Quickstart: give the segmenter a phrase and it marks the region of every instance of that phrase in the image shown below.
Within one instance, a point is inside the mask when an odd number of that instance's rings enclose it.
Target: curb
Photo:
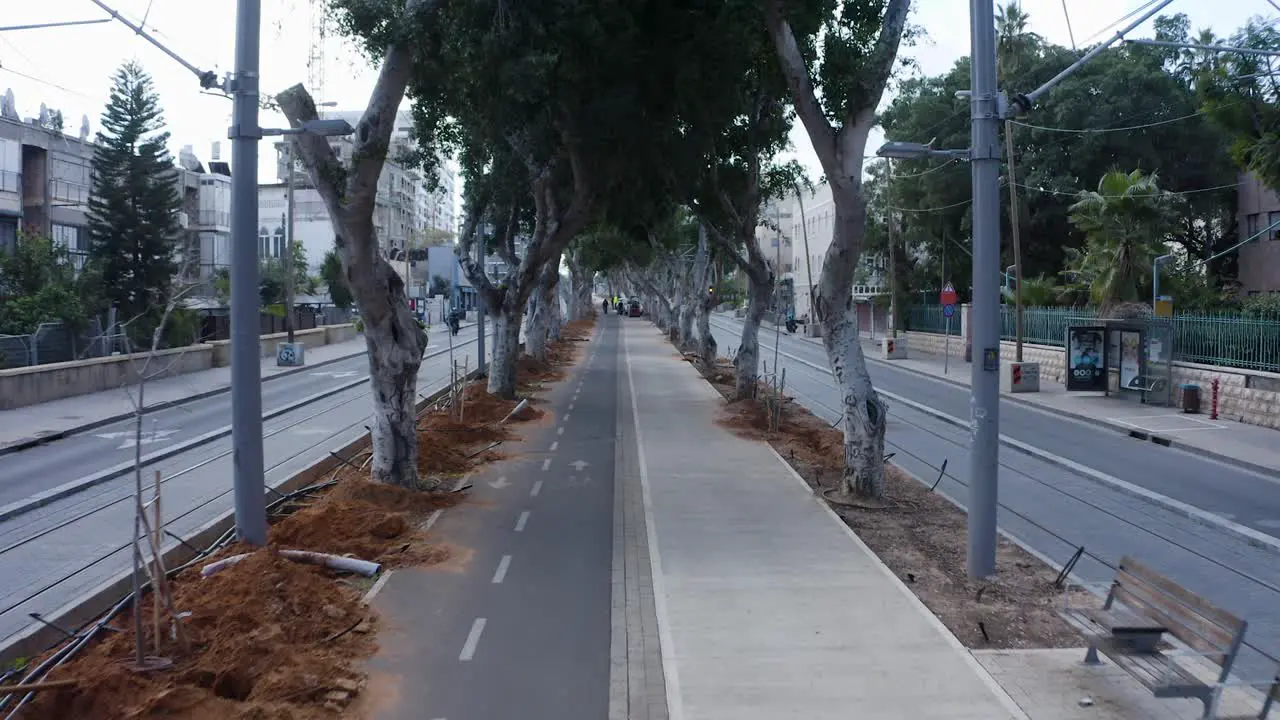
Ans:
[[[43,616],[60,627],[80,627],[92,622],[129,592],[132,570],[124,570],[119,575],[102,583],[60,606],[56,611]],[[0,665],[21,657],[36,657],[61,640],[66,639],[66,635],[52,626],[35,623],[9,637],[6,645],[0,646]],[[354,439],[336,448],[310,466],[272,486],[270,491],[286,493],[313,482],[342,463],[335,455],[346,458],[370,445],[370,432],[365,431]],[[177,543],[162,553],[166,567],[176,567],[190,560],[194,555],[189,546],[205,547],[234,526],[234,509],[230,508],[219,516],[193,531],[185,539],[187,544]],[[443,396],[449,388],[442,388],[424,399],[416,406],[420,410]]]
[[[1023,399],[1014,394],[1001,392],[1000,398],[1017,404],[1026,408],[1048,414],[1065,416],[1092,426],[1112,431],[1141,440],[1148,440],[1154,444],[1175,449],[1251,472],[1273,477],[1278,473],[1276,469],[1185,443],[1177,439],[1106,421],[1093,416],[1069,410],[1051,407],[1045,404]],[[967,390],[970,385],[947,377],[872,357],[864,352],[864,357],[866,361],[942,382]],[[798,338],[803,341],[810,341],[810,338]],[[1141,436],[1132,435],[1136,430]]]
[[[1276,476],[1277,470],[1272,468],[1185,443],[1177,439],[1112,422],[1071,410],[1054,407],[1021,398],[1014,394],[1001,392],[1000,396],[1002,400],[1007,400],[1029,409],[1055,415],[1065,416],[1092,426],[1113,431],[1140,440],[1147,440],[1156,445],[1173,448],[1245,470],[1269,476]],[[867,361],[937,380],[968,390],[970,385],[943,376],[939,376],[919,369],[897,365],[891,362],[868,357]]]
[[[1239,536],[1248,544],[1258,549],[1280,556],[1280,539],[1265,534],[1177,500],[1144,488],[1001,434],[999,438],[1000,443],[1047,463],[1107,486],[1129,496],[1155,504],[1169,511],[1213,529],[1230,532]],[[893,393],[877,390],[880,395],[956,427],[967,429],[971,426],[968,422]],[[828,370],[796,356],[779,352],[794,360],[824,372]]]
[[[28,449],[59,440],[133,417],[135,411],[128,411],[103,418],[70,428],[38,437],[15,441],[5,445],[0,445],[0,456]],[[227,385],[180,398],[146,406],[144,413],[168,409],[228,392],[231,386]],[[367,350],[280,372],[261,379],[262,382],[268,382],[304,371],[347,360],[367,354]],[[423,359],[436,356],[436,354],[425,354]],[[460,344],[466,344],[475,340],[464,340]],[[462,327],[475,327],[475,322]],[[22,408],[15,408],[18,412]]]
[[[126,461],[114,466],[41,492],[22,500],[0,507],[0,522],[28,513],[59,500],[112,480],[128,473],[134,469],[135,461]],[[140,457],[143,466],[172,457],[192,449],[232,434],[232,425],[227,425],[182,442]],[[266,421],[369,382],[369,376],[364,376],[263,413],[262,420]],[[447,349],[423,356],[423,360],[446,354],[450,351]]]
[[[0,456],[28,449],[59,440],[133,417],[135,412],[130,411],[109,416],[70,428],[38,437],[15,441],[0,447]],[[144,408],[144,414],[155,411],[159,411],[201,400],[230,391],[230,386],[228,385],[175,399],[149,405]],[[284,371],[262,378],[262,382],[268,382],[303,371],[347,360],[368,353],[366,351],[334,358],[318,363]],[[22,408],[14,408],[20,412]]]

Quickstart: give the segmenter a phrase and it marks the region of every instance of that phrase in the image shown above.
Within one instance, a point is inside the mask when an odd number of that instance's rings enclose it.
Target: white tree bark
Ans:
[[[548,334],[549,339],[553,341],[558,341],[562,340],[562,332],[564,320],[564,310],[562,306],[561,296],[562,282],[557,282],[555,288],[551,291],[549,300],[550,306],[550,312]]]
[[[489,394],[510,399],[515,397],[517,386],[516,370],[519,353],[519,341],[520,329],[523,318],[522,311],[493,313],[494,332],[492,357],[489,367],[489,375],[486,389]]]
[[[592,274],[582,263],[576,252],[568,252],[566,257],[570,272],[570,291],[567,303],[567,315],[570,322],[590,317],[594,312],[595,308],[592,302]]]
[[[690,299],[693,307],[697,328],[696,353],[703,368],[708,369],[714,367],[717,351],[717,343],[711,331],[709,322],[711,307],[715,296],[709,291],[713,280],[713,269],[710,256],[710,252],[705,229],[700,229],[698,247],[694,266],[692,283],[694,293]]]
[[[780,0],[768,0],[764,16],[798,116],[802,120],[832,190],[835,218],[832,241],[825,256],[814,311],[823,329],[823,339],[832,373],[842,391],[845,462],[842,486],[843,493],[879,499],[884,497],[884,437],[888,408],[873,389],[862,352],[852,294],[854,275],[862,247],[866,221],[866,206],[861,187],[861,169],[867,138],[897,54],[909,10],[909,0],[888,0],[876,45],[866,59],[861,73],[852,81],[859,101],[852,104],[838,128],[831,124],[817,96],[812,78]]]
[[[375,199],[398,109],[407,88],[417,47],[405,41],[388,47],[370,100],[353,136],[354,147],[350,167],[344,167],[324,137],[304,133],[295,136],[296,148],[328,211],[335,235],[335,243],[349,287],[363,318],[373,394],[373,409],[371,474],[374,480],[404,487],[418,487],[416,416],[416,379],[428,340],[410,309],[403,281],[379,249],[373,223]],[[301,84],[276,95],[281,109],[294,129],[317,117],[315,103]],[[434,8],[435,0],[407,0],[406,13]]]
[[[548,343],[554,310],[553,305],[559,304],[554,293],[559,280],[558,257],[552,262],[548,263],[539,273],[536,287],[530,297],[529,306],[529,321],[526,334],[526,353],[537,360],[545,362],[548,358]]]
[[[759,329],[763,315],[768,305],[772,292],[772,274],[765,268],[762,278],[755,274],[748,274],[748,302],[738,352],[735,358],[735,368],[736,374],[735,393],[738,398],[754,397],[756,391],[760,364],[759,337]]]

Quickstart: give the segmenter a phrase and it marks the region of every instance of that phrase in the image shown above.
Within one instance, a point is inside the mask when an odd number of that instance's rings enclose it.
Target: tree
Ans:
[[[417,429],[417,376],[428,341],[411,310],[403,280],[379,249],[373,221],[378,182],[386,160],[397,112],[422,52],[422,34],[437,18],[437,0],[411,0],[398,4],[352,0],[333,4],[346,26],[365,21],[381,25],[376,42],[366,45],[381,61],[381,68],[365,112],[355,129],[350,164],[345,166],[324,137],[307,134],[295,136],[295,146],[328,212],[335,234],[335,248],[345,282],[360,311],[368,350],[373,407],[371,476],[376,481],[412,488],[419,485]],[[280,107],[294,129],[318,118],[315,102],[300,83],[276,95]]]
[[[1190,50],[1180,54],[1183,64],[1192,68],[1197,92],[1206,113],[1229,137],[1231,157],[1243,168],[1256,174],[1271,189],[1280,189],[1280,109],[1277,105],[1280,93],[1270,59],[1265,56],[1240,53],[1212,53]],[[1250,21],[1228,40],[1227,45],[1280,52],[1280,33],[1272,23],[1258,19]],[[1214,44],[1213,35],[1202,35],[1197,42]]]
[[[451,282],[446,278],[439,275],[432,275],[430,282],[429,296],[443,295],[448,297],[451,287]]]
[[[164,131],[163,115],[149,75],[135,62],[127,62],[116,73],[94,152],[94,173],[88,213],[88,228],[90,237],[89,264],[105,281],[102,286],[103,301],[116,307],[140,345],[146,343],[159,323],[161,310],[153,299],[168,296],[177,270],[175,251],[180,231],[177,214],[182,204],[175,185],[175,170],[167,149],[168,133]]]
[[[1163,253],[1166,234],[1173,225],[1173,196],[1158,187],[1157,177],[1135,170],[1129,173],[1111,171],[1100,179],[1097,191],[1082,192],[1077,202],[1071,206],[1071,222],[1086,235],[1087,243],[1069,270],[1079,282],[1089,287],[1091,298],[1102,316],[1123,311],[1123,305],[1142,303],[1139,289],[1148,279],[1147,273],[1155,257]]]
[[[46,237],[20,232],[11,253],[0,253],[0,334],[24,335],[32,333],[41,322],[58,321],[69,327],[77,329],[85,324],[86,311],[72,265],[66,250]]]
[[[793,103],[811,141],[831,189],[835,213],[832,241],[824,259],[814,310],[823,330],[823,341],[834,378],[842,389],[845,466],[842,493],[880,498],[884,496],[884,443],[887,409],[872,386],[861,347],[857,318],[852,297],[853,280],[862,248],[867,217],[861,181],[867,137],[876,122],[876,109],[892,71],[906,26],[909,0],[890,0],[868,3],[815,1],[798,8],[778,0],[766,0],[766,20]]]
[[[326,286],[332,303],[341,310],[350,308],[354,300],[347,286],[342,269],[341,261],[338,256],[336,250],[330,250],[326,254],[322,263],[320,273],[320,279]]]

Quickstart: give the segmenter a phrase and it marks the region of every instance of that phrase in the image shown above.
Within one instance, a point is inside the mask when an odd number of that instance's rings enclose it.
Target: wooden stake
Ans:
[[[161,502],[161,472],[156,470],[154,476],[155,480],[154,485],[153,511],[154,519],[152,530],[152,545],[154,569],[153,576],[153,618],[154,648],[156,655],[160,654],[161,639],[162,587],[165,574],[163,570],[159,550],[162,546],[162,539],[160,535],[162,525]]]

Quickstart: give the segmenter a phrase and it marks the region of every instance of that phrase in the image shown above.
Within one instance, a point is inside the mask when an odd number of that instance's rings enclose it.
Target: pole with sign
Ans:
[[[949,373],[949,354],[950,328],[951,320],[954,315],[958,299],[957,294],[952,283],[946,282],[940,294],[940,303],[942,307],[945,320],[944,361],[944,375]]]

